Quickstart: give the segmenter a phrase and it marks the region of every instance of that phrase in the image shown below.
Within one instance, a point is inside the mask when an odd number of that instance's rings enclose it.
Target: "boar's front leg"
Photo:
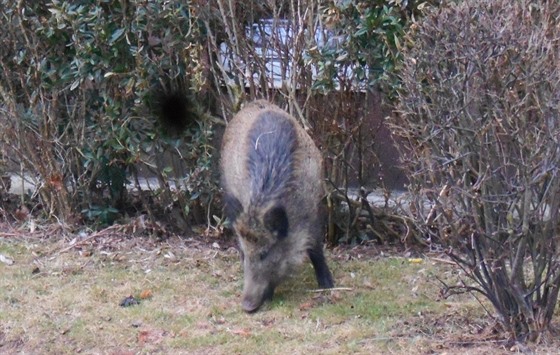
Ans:
[[[319,287],[324,288],[330,288],[334,287],[333,279],[330,271],[326,263],[321,243],[317,243],[314,247],[308,249],[308,255],[311,261],[315,271],[316,277]]]

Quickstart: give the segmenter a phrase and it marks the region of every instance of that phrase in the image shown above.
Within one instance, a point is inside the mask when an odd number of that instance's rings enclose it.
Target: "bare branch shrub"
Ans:
[[[560,261],[558,251],[558,231],[560,180],[560,47],[559,30],[560,6],[557,1],[503,1],[476,0],[451,4],[433,13],[419,24],[415,34],[409,37],[410,48],[404,48],[404,63],[401,74],[403,85],[397,110],[392,122],[395,133],[404,139],[403,154],[411,179],[410,190],[414,198],[410,208],[424,236],[432,242],[446,247],[453,258],[476,284],[464,288],[478,291],[490,300],[504,326],[515,340],[537,340],[542,332],[548,328],[557,302],[560,283]]]
[[[200,16],[204,23],[208,56],[211,66],[214,89],[220,94],[219,107],[224,118],[239,109],[239,103],[256,98],[266,98],[279,104],[300,120],[324,153],[331,201],[331,218],[329,242],[345,241],[354,242],[372,238],[371,233],[364,233],[366,226],[378,226],[368,208],[367,195],[375,188],[382,186],[382,179],[373,173],[379,165],[375,152],[376,138],[381,122],[374,120],[381,102],[376,86],[384,71],[392,68],[395,54],[389,49],[397,37],[401,36],[407,7],[394,4],[387,7],[384,1],[360,1],[344,3],[333,1],[302,0],[274,1],[250,1],[218,0],[201,7]],[[356,187],[364,187],[361,194]],[[384,235],[378,232],[376,238]]]

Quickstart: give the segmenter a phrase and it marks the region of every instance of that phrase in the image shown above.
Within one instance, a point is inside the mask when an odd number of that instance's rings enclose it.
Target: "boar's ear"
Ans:
[[[243,208],[240,201],[237,198],[230,194],[225,194],[224,199],[224,213],[227,219],[233,224],[237,218],[240,213],[241,213]]]
[[[286,211],[283,206],[274,206],[267,211],[264,216],[263,220],[265,228],[274,234],[278,239],[282,239],[287,237],[289,225],[288,218]]]

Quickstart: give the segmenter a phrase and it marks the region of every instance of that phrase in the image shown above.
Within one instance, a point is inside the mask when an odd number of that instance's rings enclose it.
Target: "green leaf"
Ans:
[[[114,43],[121,38],[124,33],[125,33],[125,29],[124,28],[120,28],[113,32],[113,33],[111,37],[109,40],[109,44],[113,44]]]

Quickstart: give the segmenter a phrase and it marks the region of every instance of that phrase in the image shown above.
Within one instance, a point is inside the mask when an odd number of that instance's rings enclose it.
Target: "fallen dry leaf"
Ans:
[[[261,322],[262,325],[267,327],[272,325],[274,324],[276,320],[275,318],[270,318],[272,319],[263,319]]]
[[[23,205],[15,211],[14,215],[17,220],[22,221],[26,220],[27,219],[29,215],[29,211],[27,207]]]
[[[92,251],[90,250],[81,250],[79,253],[80,255],[84,257],[88,257],[92,256]]]
[[[132,351],[128,350],[118,350],[111,352],[111,354],[116,355],[135,355],[136,353]]]
[[[251,332],[249,330],[245,329],[233,329],[235,330],[231,330],[230,332],[235,335],[238,335],[247,337],[251,335]]]
[[[336,292],[332,292],[329,298],[330,303],[334,304],[335,303],[341,301],[343,298],[341,294],[341,293]]]
[[[48,183],[53,190],[57,191],[61,191],[63,187],[63,180],[62,175],[57,173],[50,176]]]
[[[138,334],[138,341],[141,345],[150,344],[157,344],[161,342],[166,335],[168,335],[168,332],[163,330],[157,329],[143,329],[145,330],[140,330]]]
[[[144,300],[147,299],[151,298],[153,295],[152,291],[149,289],[144,289],[140,294],[139,298]]]
[[[148,342],[150,335],[149,331],[145,330],[141,330],[138,335],[138,341],[140,344],[144,344]]]
[[[305,302],[299,305],[299,310],[302,311],[306,311],[314,307],[315,307],[315,302],[311,301],[307,301],[309,302]]]

